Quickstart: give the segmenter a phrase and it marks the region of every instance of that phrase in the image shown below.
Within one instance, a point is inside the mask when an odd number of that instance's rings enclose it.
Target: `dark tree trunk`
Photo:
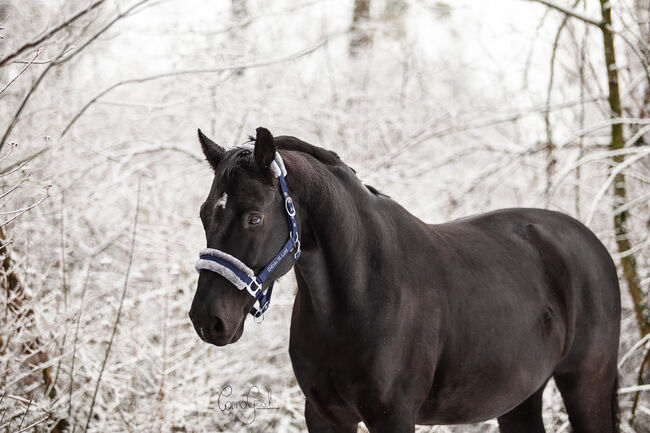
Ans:
[[[355,0],[354,5],[352,22],[350,30],[351,31],[350,52],[352,55],[356,55],[362,49],[370,45],[371,41],[371,36],[368,27],[368,22],[370,15],[370,0]]]
[[[17,322],[26,319],[27,324],[32,323],[33,311],[28,305],[31,299],[25,292],[18,275],[15,273],[14,264],[8,250],[6,237],[0,226],[0,246],[4,246],[0,250],[0,287],[5,293],[6,304],[3,311],[4,320]],[[23,353],[33,353],[27,360],[30,368],[47,362],[49,358],[46,352],[41,350],[38,338],[36,338],[30,342],[23,343]],[[41,374],[41,378],[45,391],[52,385],[51,368],[47,367],[42,370]],[[4,346],[11,337],[9,336],[0,335],[0,347]]]
[[[628,253],[632,248],[627,227],[628,211],[621,208],[627,203],[627,195],[625,174],[621,172],[614,177],[614,226],[618,250],[621,255],[621,265],[623,269],[623,275],[634,304],[636,318],[640,333],[644,336],[650,332],[650,316],[640,283],[635,256]],[[608,79],[608,88],[609,92],[608,99],[611,119],[616,119],[622,116],[618,77],[612,28],[611,11],[611,3],[607,0],[600,0],[603,22],[600,27],[603,34],[605,60]],[[610,150],[621,150],[625,145],[622,122],[613,121],[611,127],[611,137]],[[616,166],[622,164],[625,159],[624,155],[617,155],[612,158]]]

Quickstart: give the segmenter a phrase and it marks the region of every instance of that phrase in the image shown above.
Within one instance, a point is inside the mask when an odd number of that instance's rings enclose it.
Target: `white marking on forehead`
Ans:
[[[223,194],[216,202],[216,206],[225,209],[227,203],[227,199],[228,199],[227,193],[223,193]]]

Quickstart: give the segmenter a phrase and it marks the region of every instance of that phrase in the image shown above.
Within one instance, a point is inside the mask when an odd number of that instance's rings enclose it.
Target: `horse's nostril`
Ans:
[[[225,331],[225,327],[224,323],[219,317],[215,316],[213,316],[214,320],[213,327],[213,331],[216,335],[220,335],[221,334]]]

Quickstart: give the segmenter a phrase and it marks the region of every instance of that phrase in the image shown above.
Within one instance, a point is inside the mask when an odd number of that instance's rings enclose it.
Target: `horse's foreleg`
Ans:
[[[405,415],[406,412],[396,408],[391,407],[382,410],[365,420],[365,424],[366,424],[370,433],[415,433],[415,423],[412,416]]]
[[[309,433],[357,433],[358,422],[350,421],[352,422],[334,422],[323,416],[313,404],[307,401],[305,405],[305,418],[308,430]]]

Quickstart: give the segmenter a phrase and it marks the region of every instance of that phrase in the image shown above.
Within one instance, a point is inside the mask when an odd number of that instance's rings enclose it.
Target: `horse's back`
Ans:
[[[592,231],[579,221],[563,213],[542,209],[522,208],[500,210],[461,219],[447,224],[449,227],[469,225],[476,227],[486,235],[514,244],[518,242],[528,245],[513,250],[512,266],[521,267],[525,265],[522,255],[532,247],[539,258],[547,288],[566,304],[566,317],[568,329],[566,345],[568,350],[577,336],[582,338],[595,333],[601,328],[607,327],[607,332],[599,334],[599,338],[604,345],[608,342],[618,344],[620,313],[620,293],[616,268],[614,263],[606,248]]]
[[[594,233],[579,221],[565,214],[550,210],[530,208],[514,208],[499,210],[460,219],[434,227],[436,231],[443,227],[452,232],[464,232],[469,225],[477,229],[474,233],[482,232],[484,236],[488,236],[506,242],[525,242],[538,252],[550,280],[556,284],[570,284],[574,293],[580,297],[584,304],[588,304],[590,299],[601,296],[616,300],[620,298],[616,268],[607,250]],[[585,283],[591,286],[589,291],[585,291]],[[570,281],[560,281],[566,278]]]
[[[616,268],[607,250],[594,233],[579,221],[563,213],[543,209],[525,208],[512,208],[499,210],[454,221],[449,226],[470,224],[477,227],[489,235],[505,239],[521,238],[528,242],[539,254],[549,281],[553,284],[568,290],[575,298],[576,313],[584,312],[588,309],[596,313],[605,315],[620,314],[620,295]],[[601,302],[608,301],[606,305]]]

